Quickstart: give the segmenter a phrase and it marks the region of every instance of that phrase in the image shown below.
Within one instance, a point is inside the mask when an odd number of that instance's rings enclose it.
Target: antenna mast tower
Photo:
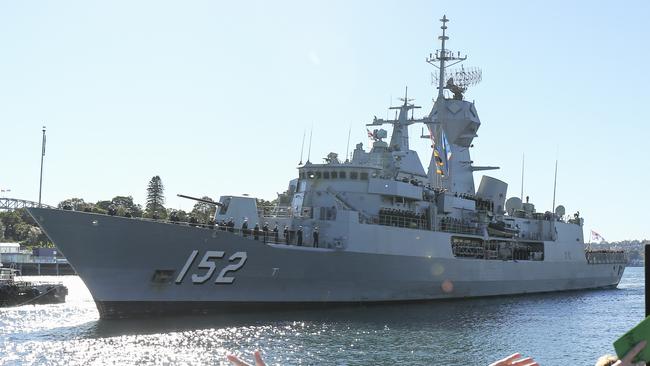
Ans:
[[[449,89],[454,95],[454,99],[462,99],[463,94],[467,88],[480,82],[482,78],[482,73],[480,69],[476,68],[466,70],[463,68],[449,71],[448,68],[464,61],[467,59],[467,55],[461,56],[460,52],[455,53],[447,48],[445,44],[449,38],[446,34],[446,24],[449,20],[444,14],[441,20],[442,35],[437,38],[441,41],[441,48],[434,53],[430,53],[426,61],[439,70],[438,75],[432,75],[433,79],[438,85],[438,98],[444,98],[444,89]]]

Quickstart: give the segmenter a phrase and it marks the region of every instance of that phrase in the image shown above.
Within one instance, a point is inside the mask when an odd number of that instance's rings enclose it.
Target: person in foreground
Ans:
[[[607,355],[600,357],[594,366],[641,366],[646,364],[645,361],[639,361],[633,364],[632,360],[644,349],[647,344],[647,341],[641,341],[633,348],[620,360],[613,356]],[[539,364],[530,357],[522,358],[521,354],[517,353],[490,364],[489,366],[539,366]],[[227,358],[234,366],[253,366],[234,355],[228,355]],[[266,365],[262,358],[259,350],[254,352],[255,366],[266,366]]]
[[[645,341],[641,341],[634,347],[619,361],[615,356],[607,355],[600,357],[594,366],[642,366],[646,364],[645,360],[634,363],[632,361],[645,347],[648,343]]]
[[[530,357],[522,358],[521,354],[517,353],[514,354],[490,364],[489,366],[539,366],[539,364]]]
[[[233,365],[240,366],[251,366],[251,365],[244,361],[240,360],[237,356],[233,355],[228,355],[227,358]],[[261,357],[261,354],[259,350],[258,350],[254,352],[255,363],[254,366],[267,366]]]
[[[530,357],[523,358],[522,359],[520,353],[516,353],[503,359],[495,362],[488,366],[538,366],[540,365]],[[238,366],[253,366],[234,355],[228,355],[227,358],[233,365]],[[266,366],[266,365],[262,358],[259,350],[254,352],[255,363],[254,366]]]

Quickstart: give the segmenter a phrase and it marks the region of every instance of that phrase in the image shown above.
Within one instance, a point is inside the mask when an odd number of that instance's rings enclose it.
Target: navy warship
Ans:
[[[355,304],[388,303],[617,287],[627,263],[623,252],[591,250],[583,238],[583,218],[576,214],[568,217],[563,206],[553,207],[553,211],[537,212],[534,204],[518,196],[506,199],[508,183],[484,174],[476,189],[473,173],[499,168],[474,166],[469,151],[481,124],[475,104],[464,99],[466,90],[481,79],[480,69],[450,68],[468,58],[446,48],[448,18],[442,17],[440,48],[426,59],[436,69],[437,97],[429,114],[415,119],[415,106],[407,94],[395,108],[395,119],[372,119],[367,128],[372,147],[365,149],[361,143],[343,160],[335,153],[328,154],[323,163],[299,162],[296,175],[274,209],[264,211],[255,197],[230,195],[220,197],[211,225],[121,217],[68,210],[29,208],[29,212],[72,265],[93,296],[102,319],[154,315],[268,310]],[[422,124],[423,137],[431,140],[432,153],[426,170],[417,153],[409,147],[409,125]]]

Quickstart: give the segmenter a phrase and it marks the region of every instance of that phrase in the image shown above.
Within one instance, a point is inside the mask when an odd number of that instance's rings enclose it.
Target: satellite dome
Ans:
[[[522,209],[522,202],[520,198],[516,197],[510,197],[506,202],[506,210],[510,216],[515,210],[519,210]]]

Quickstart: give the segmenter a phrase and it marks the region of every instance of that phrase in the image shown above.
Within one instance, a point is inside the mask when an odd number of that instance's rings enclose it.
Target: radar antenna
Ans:
[[[445,76],[446,80],[445,84],[445,88],[450,90],[454,94],[453,99],[463,100],[463,95],[468,88],[477,84],[482,80],[482,71],[478,68],[475,67],[466,69],[461,65],[460,69],[445,70]],[[435,83],[439,83],[439,75],[433,74],[432,76]]]
[[[480,69],[474,68],[466,70],[462,67],[456,70],[448,70],[449,67],[467,60],[467,55],[461,56],[460,52],[455,53],[450,50],[445,48],[445,41],[450,38],[446,35],[446,24],[449,20],[444,14],[441,20],[442,35],[437,38],[441,41],[441,48],[434,53],[436,54],[431,53],[425,61],[440,70],[437,75],[432,75],[434,81],[438,86],[438,98],[444,98],[444,89],[450,90],[453,94],[453,98],[463,100],[463,95],[469,86],[475,85],[481,81],[482,77],[482,73]]]

